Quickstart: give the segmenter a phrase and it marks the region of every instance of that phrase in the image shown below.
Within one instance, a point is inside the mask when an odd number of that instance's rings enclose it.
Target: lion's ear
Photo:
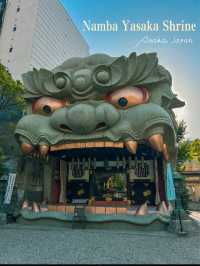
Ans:
[[[38,72],[38,70],[34,68],[33,71],[29,71],[23,74],[22,73],[22,78],[25,89],[24,98],[26,99],[37,98],[43,96],[44,94],[48,96],[49,95],[50,95],[46,90],[45,92],[44,85],[43,87],[44,82],[50,78],[51,78],[52,74],[52,72],[48,70],[44,69],[40,69]]]
[[[185,106],[185,102],[180,100],[180,99],[177,98],[175,94],[174,94],[172,98],[170,97],[165,96],[167,95],[162,96],[162,105],[163,107],[168,109],[179,108]]]
[[[182,101],[175,96],[172,100],[171,98],[170,105],[170,107],[171,109],[175,108],[179,108],[185,106],[185,102],[183,101]]]

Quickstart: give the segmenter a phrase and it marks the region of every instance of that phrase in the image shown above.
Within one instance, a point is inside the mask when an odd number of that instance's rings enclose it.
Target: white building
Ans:
[[[0,62],[6,66],[15,79],[21,79],[21,74],[26,72],[34,67],[38,69],[42,67],[50,70],[60,64],[68,58],[76,56],[80,56],[81,57],[89,55],[89,48],[86,42],[74,24],[72,20],[62,5],[58,0],[7,0],[5,12],[0,35]],[[0,0],[0,2],[4,2],[6,0]]]

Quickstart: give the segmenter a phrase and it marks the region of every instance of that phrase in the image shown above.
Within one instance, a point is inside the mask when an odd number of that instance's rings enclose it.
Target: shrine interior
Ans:
[[[55,158],[64,160],[67,168],[66,183],[66,202],[71,203],[83,203],[87,204],[92,201],[94,205],[99,203],[104,204],[113,203],[114,201],[115,206],[128,205],[137,206],[145,203],[146,202],[151,206],[156,206],[156,191],[155,176],[158,175],[158,162],[162,163],[159,159],[161,155],[153,149],[146,143],[141,143],[138,147],[136,155],[131,154],[126,148],[90,148],[78,149],[62,150],[51,152],[50,156]],[[52,203],[59,203],[61,186],[61,181],[59,177],[59,161],[58,159],[55,168],[56,175],[54,175],[52,195]]]

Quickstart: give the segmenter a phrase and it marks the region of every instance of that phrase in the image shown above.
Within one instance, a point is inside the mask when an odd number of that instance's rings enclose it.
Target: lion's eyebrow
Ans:
[[[94,69],[102,66],[106,66],[112,69],[113,74],[116,78],[116,73],[120,72],[120,78],[110,84],[102,84],[102,86],[108,89],[116,87],[124,86],[129,84],[135,86],[141,85],[142,86],[150,84],[151,85],[158,85],[162,88],[162,83],[168,83],[171,87],[171,77],[168,71],[162,66],[158,65],[158,61],[157,54],[155,53],[136,55],[136,53],[131,53],[128,57],[124,56],[116,57],[112,57],[105,54],[96,54],[83,58],[71,58],[67,60],[62,64],[51,71],[46,69],[41,68],[40,70],[34,69],[22,75],[22,78],[24,83],[25,91],[24,98],[29,99],[34,98],[38,98],[44,96],[49,96],[61,98],[67,93],[71,93],[69,88],[69,91],[60,89],[52,82],[54,76],[58,73],[68,76],[68,72],[72,72],[83,67],[90,69]],[[98,86],[94,86],[94,90],[98,90]],[[74,78],[70,76],[70,80]]]

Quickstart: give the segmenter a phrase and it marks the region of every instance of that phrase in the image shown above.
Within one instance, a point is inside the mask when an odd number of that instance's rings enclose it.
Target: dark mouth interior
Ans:
[[[104,201],[106,197],[111,197],[115,200],[119,200],[128,197],[135,202],[133,204],[143,204],[147,199],[151,206],[155,206],[155,182],[151,180],[149,167],[147,161],[152,160],[152,162],[160,155],[147,144],[139,144],[136,155],[131,154],[126,148],[90,148],[70,149],[51,152],[51,156],[63,159],[71,170],[71,174],[73,177],[69,179],[67,185],[68,191],[67,197],[69,201],[73,203],[73,200],[82,199],[87,199],[93,195],[94,195],[96,200]],[[114,179],[119,176],[125,176],[122,178],[123,184],[123,189],[118,191],[117,191],[116,187],[114,193],[113,191],[105,188],[105,183],[106,185],[110,176],[114,178]],[[128,178],[128,170],[133,167],[138,179],[133,182]],[[83,179],[84,174],[87,169],[89,175],[87,180]],[[145,191],[151,195],[144,196]],[[115,198],[118,194],[119,199]],[[78,195],[80,191],[82,194]]]
[[[90,157],[100,161],[105,160],[117,160],[118,157],[124,157],[127,159],[131,156],[138,159],[144,158],[144,160],[153,160],[155,157],[157,153],[156,151],[152,149],[149,145],[143,144],[139,144],[138,147],[136,155],[132,155],[127,149],[128,148],[112,148],[108,147],[96,148],[89,148],[71,149],[55,151],[54,151],[49,154],[55,157],[61,158],[67,161],[71,161],[72,158],[77,158],[81,159],[86,158],[90,158]]]

